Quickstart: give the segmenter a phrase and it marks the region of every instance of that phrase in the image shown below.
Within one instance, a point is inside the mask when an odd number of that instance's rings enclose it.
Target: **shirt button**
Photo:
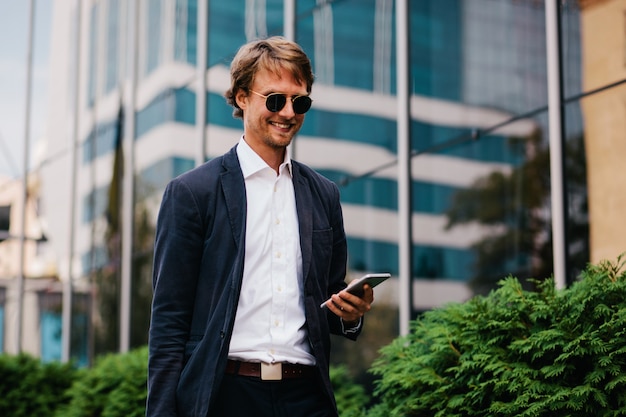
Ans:
[[[276,258],[281,258],[281,252],[277,252],[276,254]]]

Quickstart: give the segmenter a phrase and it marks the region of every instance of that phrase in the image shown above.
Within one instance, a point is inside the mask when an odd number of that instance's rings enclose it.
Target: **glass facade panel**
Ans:
[[[169,181],[173,178],[193,168],[195,160],[177,157],[172,157],[157,162],[141,172],[137,195],[144,198],[151,196],[163,190]]]
[[[426,269],[432,278],[450,278],[466,281],[475,292],[486,292],[493,288],[498,280],[510,273],[522,279],[530,277],[547,278],[552,271],[550,191],[547,102],[547,83],[545,49],[545,15],[543,2],[529,1],[451,0],[443,2],[410,2],[410,59],[411,89],[425,106],[412,108],[411,144],[415,153],[413,167],[434,157],[438,162],[437,172],[448,172],[428,184],[413,188],[413,212],[440,218],[442,227],[422,237],[419,220],[414,226],[414,241],[433,240],[432,244],[416,243],[416,247],[430,248],[430,255],[455,249],[454,257],[464,266],[451,276],[444,275],[452,269],[436,267]],[[448,188],[443,201],[434,207],[420,202],[437,198],[428,191],[441,190]],[[574,107],[567,125],[574,131],[581,123]],[[577,54],[567,57],[564,66],[581,67]],[[417,273],[424,269],[415,266],[424,263],[424,255],[414,255],[413,264]],[[572,24],[566,30],[575,40],[578,27]],[[462,242],[450,239],[461,230],[466,237]],[[573,50],[580,50],[580,43],[576,41],[569,44]],[[579,80],[574,70],[570,72],[572,84]],[[437,106],[439,113],[429,111],[429,106]],[[444,274],[432,276],[433,271]]]
[[[41,292],[38,297],[39,301],[39,310],[41,349],[40,356],[43,362],[49,362],[60,361],[62,358],[62,299],[60,294]],[[88,314],[89,297],[84,294],[73,294],[72,328],[71,332],[72,336],[70,357],[76,366],[83,367],[88,365],[88,343],[89,327],[87,323]]]
[[[461,43],[464,25],[462,20],[463,2],[459,0],[442,0],[440,1],[429,1],[409,2],[409,16],[410,64],[411,90],[413,94],[450,100],[459,100],[462,96],[461,58],[462,47]]]
[[[531,0],[517,1],[471,0],[458,3],[462,7],[461,22],[462,31],[457,41],[462,51],[459,68],[460,84],[463,90],[462,101],[469,104],[499,109],[515,114],[521,114],[547,105],[547,96],[545,22],[544,2]]]
[[[86,303],[89,296],[81,295],[75,295],[75,303],[82,307],[74,312],[72,318],[72,335],[70,356],[77,367],[85,367],[89,365],[89,337],[90,333],[89,310],[81,305]],[[84,299],[84,303],[80,301]]]
[[[140,138],[152,129],[167,122],[178,122],[192,125],[195,124],[195,94],[187,89],[169,89],[160,94],[154,99],[143,109],[137,112],[136,121],[136,138]]]
[[[340,141],[350,141],[356,144],[366,144],[382,148],[392,152],[396,152],[396,125],[394,120],[368,115],[350,113],[348,112],[328,111],[313,108],[307,113],[306,121],[301,130],[300,135],[322,137]],[[346,101],[346,106],[349,106],[350,97],[345,97]]]
[[[245,18],[246,4],[246,0],[233,0],[229,1],[213,0],[209,0],[208,46],[208,50],[207,55],[209,68],[218,64],[227,65],[235,54],[239,46],[246,42],[246,22]]]
[[[373,83],[375,31],[375,13],[374,0],[361,1],[360,6],[355,8],[350,2],[333,7],[329,4],[319,6],[313,16],[314,28],[313,32],[315,48],[315,59],[313,63],[318,80],[323,83],[340,85],[367,90],[373,90]]]
[[[570,281],[575,280],[586,266],[590,259],[591,241],[590,243],[589,203],[588,186],[587,182],[588,172],[587,150],[585,145],[586,139],[586,133],[582,131],[580,125],[582,118],[580,112],[580,102],[576,101],[564,107],[564,134],[565,138],[563,155],[564,161],[564,185],[566,193],[565,201],[566,213],[566,226],[567,257],[569,268]]]
[[[233,109],[226,102],[223,94],[215,93],[207,93],[207,108],[206,119],[209,124],[235,129],[242,129],[242,120],[233,118]]]
[[[42,312],[40,316],[40,326],[42,346],[41,351],[41,360],[44,362],[60,361],[62,352],[61,347],[62,325],[62,318],[60,312],[51,312]]]
[[[192,65],[196,65],[197,55],[197,0],[176,0],[176,14],[174,48],[174,52],[175,60],[180,61],[187,62]]]
[[[417,289],[440,282],[468,290],[462,296],[489,291],[504,276],[547,278],[552,274],[552,221],[551,186],[545,2],[534,0],[408,0],[409,143],[411,151],[411,275]],[[348,238],[350,272],[387,271],[399,275],[398,162],[398,127],[396,1],[391,0],[295,1],[295,39],[311,57],[316,78],[313,88],[313,106],[292,149],[294,157],[339,184]],[[208,1],[208,91],[198,97],[196,67],[198,36],[198,0],[145,0],[139,10],[141,59],[136,99],[134,161],[133,298],[137,311],[149,311],[151,245],[160,195],[168,180],[195,166],[203,143],[205,155],[218,156],[237,142],[242,132],[242,121],[234,118],[222,94],[229,87],[228,66],[237,49],[248,40],[284,33],[283,0]],[[613,229],[622,219],[608,214],[625,205],[622,183],[614,178],[626,149],[624,144],[626,71],[625,19],[620,1],[584,2],[568,0],[560,4],[562,121],[568,265],[570,283],[589,260],[599,261],[623,245]],[[83,276],[92,280],[102,298],[93,302],[112,319],[108,329],[90,329],[94,349],[117,349],[118,319],[113,307],[119,302],[121,230],[111,230],[105,220],[112,174],[110,159],[115,149],[118,122],[108,112],[116,84],[123,81],[118,58],[130,52],[112,49],[129,47],[117,38],[123,29],[117,0],[94,2],[86,12],[88,52],[83,59],[88,107],[79,129],[88,133],[81,149],[77,243]],[[146,318],[134,312],[133,345],[145,342]],[[196,126],[196,110],[206,97],[206,127]],[[54,334],[54,316],[41,316],[51,327]],[[96,74],[100,74],[105,92],[99,91]],[[98,21],[106,26],[99,41]],[[414,304],[416,312],[427,307]]]
[[[105,94],[119,87],[119,39],[120,35],[119,0],[109,0],[108,5],[107,28],[107,52],[106,71]]]
[[[107,265],[109,261],[109,256],[106,248],[102,246],[94,247],[89,250],[81,255],[81,273],[86,276],[88,276],[92,274],[99,269]]]
[[[164,40],[162,38],[162,30],[163,26],[162,15],[163,0],[147,0],[147,18],[146,37],[147,41],[146,50],[147,51],[145,67],[145,73],[148,74],[158,67],[162,60],[161,53],[161,45]]]
[[[109,184],[105,186],[94,188],[91,193],[85,196],[83,202],[83,214],[82,223],[89,224],[105,214],[107,209]]]
[[[98,22],[100,8],[99,4],[94,4],[90,10],[89,33],[88,71],[87,94],[87,102],[90,107],[94,105],[97,93],[97,66],[98,62],[97,58],[98,32],[99,27]]]
[[[371,207],[392,210],[397,210],[397,191],[396,182],[390,179],[380,178],[365,178],[358,180],[354,180],[349,177],[346,172],[336,171],[324,169],[318,169],[317,171],[331,180],[341,185],[342,202],[350,204],[361,205],[366,205]]]
[[[116,119],[111,121],[99,124],[93,131],[91,131],[82,145],[82,164],[87,166],[97,159],[97,158],[105,155],[109,155],[114,151],[116,140],[120,127]]]

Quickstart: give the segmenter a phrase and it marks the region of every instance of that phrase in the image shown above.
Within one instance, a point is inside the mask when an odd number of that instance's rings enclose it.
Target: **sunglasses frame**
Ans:
[[[286,104],[288,96],[282,93],[272,93],[265,95],[250,89],[249,91],[265,99],[265,102],[267,110],[274,113],[282,110]],[[292,108],[296,114],[305,114],[311,107],[313,100],[307,95],[298,95],[289,97],[292,103]],[[301,107],[295,102],[299,99],[307,99],[308,104],[303,104],[306,106],[306,110],[302,111],[298,111]],[[269,101],[274,97],[276,97],[273,104]]]

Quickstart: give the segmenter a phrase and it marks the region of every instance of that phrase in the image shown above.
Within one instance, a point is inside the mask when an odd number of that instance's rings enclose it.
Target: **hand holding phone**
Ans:
[[[372,288],[376,287],[378,285],[392,276],[388,273],[374,273],[372,274],[368,274],[361,277],[350,282],[350,283],[345,290],[351,294],[362,297],[364,293],[364,285],[367,284]],[[330,302],[330,299],[320,305],[321,308],[325,308],[327,303]]]

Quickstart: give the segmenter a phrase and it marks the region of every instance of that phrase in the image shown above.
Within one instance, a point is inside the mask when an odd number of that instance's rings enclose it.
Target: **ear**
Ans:
[[[246,93],[243,89],[239,89],[236,94],[235,96],[235,100],[237,105],[241,110],[245,110],[247,106],[247,102],[248,96]]]

